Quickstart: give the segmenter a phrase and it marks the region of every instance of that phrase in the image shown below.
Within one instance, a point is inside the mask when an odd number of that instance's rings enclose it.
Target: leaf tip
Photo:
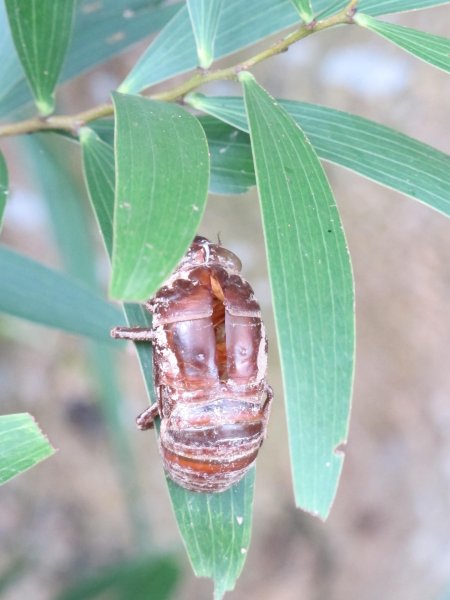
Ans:
[[[112,102],[115,110],[117,107],[117,102],[123,97],[129,95],[131,95],[127,89],[122,89],[122,86],[116,90],[112,91],[111,94]]]
[[[296,498],[295,500],[296,508],[301,510],[305,512],[313,517],[318,519],[323,522],[326,522],[330,514],[332,506],[334,502],[334,495],[330,502],[313,508],[306,504],[303,499]]]
[[[47,446],[46,451],[47,453],[45,457],[49,457],[56,453],[59,449],[54,446],[50,441],[48,435],[44,433],[42,429],[37,421],[34,416],[27,412],[28,413],[23,413],[28,416],[34,424],[38,432],[46,444]]]

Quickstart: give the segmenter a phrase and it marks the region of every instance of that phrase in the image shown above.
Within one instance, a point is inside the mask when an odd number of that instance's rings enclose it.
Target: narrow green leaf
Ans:
[[[177,521],[195,574],[199,577],[208,577],[215,581],[215,600],[220,600],[226,592],[233,589],[243,567],[250,542],[255,469],[252,469],[240,482],[225,492],[216,494],[192,493],[176,485],[169,478],[167,481]]]
[[[30,97],[29,87],[25,82],[23,71],[19,61],[10,30],[6,8],[4,2],[0,2],[0,30],[2,34],[0,37],[0,55],[2,63],[2,67],[0,70],[0,115],[3,115],[3,100],[22,80],[25,90],[25,96]],[[14,100],[18,100],[17,96]]]
[[[105,142],[113,148],[114,146],[114,122],[113,118],[102,118],[89,123],[89,128],[94,131],[101,140]],[[84,132],[82,128],[81,133]]]
[[[214,48],[220,14],[222,9],[223,0],[187,0],[187,5],[191,21],[197,49],[197,53],[200,67],[207,69],[212,63],[214,59]]]
[[[199,120],[207,138],[210,156],[210,171],[209,192],[213,194],[226,195],[242,194],[255,185],[255,180],[251,150],[248,135],[218,119],[208,116],[201,116]],[[86,146],[86,152],[97,152],[102,155],[93,157],[92,164],[86,165],[86,174],[88,178],[97,176],[99,170],[108,169],[114,170],[114,159],[112,151],[112,146],[114,142],[114,122],[110,119],[103,119],[91,123],[90,133],[84,133],[88,136],[92,135],[93,144]],[[102,143],[97,145],[93,138]],[[96,161],[102,164],[95,165]]]
[[[173,597],[173,593],[180,577],[180,571],[174,556],[152,556],[147,558],[141,558],[106,567],[97,573],[80,580],[79,572],[74,579],[74,585],[57,596],[57,600],[89,600],[97,598],[108,598],[118,600],[165,600]]]
[[[31,415],[27,413],[12,414],[0,416],[0,485],[21,473],[27,470],[53,454],[55,450],[50,444]]]
[[[24,156],[36,188],[46,205],[53,235],[60,255],[63,271],[93,289],[97,288],[95,265],[95,254],[91,244],[91,234],[88,213],[89,208],[84,195],[80,193],[79,187],[75,181],[73,174],[69,169],[77,151],[76,146],[61,136],[43,134],[24,137],[20,141]]]
[[[360,0],[357,5],[357,10],[375,16],[424,9],[448,4],[450,0]],[[321,19],[340,11],[348,5],[349,0],[340,0],[333,2],[330,0],[312,0],[316,15],[320,12]]]
[[[47,206],[54,236],[65,272],[95,291],[101,292],[95,267],[97,260],[92,238],[91,222],[88,218],[84,190],[80,188],[80,183],[73,175],[73,164],[77,157],[78,148],[64,137],[53,135],[34,135],[23,141],[32,167],[31,171],[36,175],[36,183]],[[123,400],[118,380],[117,365],[118,356],[114,350],[100,343],[91,342],[86,345],[87,360],[95,388],[99,406],[102,412],[107,429],[114,460],[130,521],[133,537],[133,543],[138,551],[149,548],[148,522],[144,509],[144,504],[137,481],[137,470],[131,446],[132,432],[124,421],[122,413]]]
[[[394,130],[360,117],[321,106],[298,102],[277,100],[303,129],[321,158],[351,170],[380,184],[398,191],[415,199],[450,217],[450,156]],[[216,98],[199,95],[192,95],[186,100],[193,106],[219,118],[245,131],[248,127],[242,98]]]
[[[199,120],[206,134],[210,155],[211,169],[209,191],[215,194],[229,195],[245,193],[250,187],[255,186],[255,179],[252,155],[248,135],[213,117],[203,116]]]
[[[301,130],[284,109],[263,90],[249,73],[241,73],[241,78],[249,123],[258,191],[260,199],[286,400],[289,438],[296,502],[298,506],[323,518],[327,517],[335,495],[343,460],[340,446],[346,442],[353,371],[354,337],[353,311],[354,307],[352,273],[344,235],[333,196],[324,172],[313,149]]]
[[[87,0],[81,2],[76,16],[73,39],[62,74],[64,80],[70,79],[110,59],[142,39],[160,30],[176,13],[182,7],[182,2],[175,2],[168,6],[161,6],[161,0],[103,0],[99,3]]]
[[[121,92],[136,93],[149,86],[195,68],[198,62],[195,40],[187,7],[178,12],[150,45],[119,88]],[[215,45],[215,58],[217,59],[235,52],[287,27],[298,22],[298,14],[288,0],[275,1],[271,0],[227,0],[223,5]]]
[[[302,20],[308,23],[313,20],[313,12],[311,2],[311,0],[290,0],[300,15]]]
[[[251,470],[237,486],[221,494],[206,495],[187,491],[176,485],[168,479],[168,486],[177,522],[195,573],[199,576],[214,578],[216,590],[216,599],[220,599],[225,591],[233,588],[244,563],[250,539],[253,496],[254,470]],[[92,203],[101,229],[106,239],[112,236],[112,210],[114,202],[114,179],[112,150],[96,133],[101,132],[106,139],[110,139],[111,131],[108,122],[93,123],[96,132],[83,130],[80,137],[83,149],[83,158],[85,175]],[[151,345],[143,343],[135,345],[148,395],[151,405],[155,400],[153,378]],[[141,305],[126,303],[124,307],[129,325],[147,327],[151,325],[150,315]],[[95,176],[91,173],[98,161],[100,166]],[[92,166],[88,164],[94,158]]]
[[[0,247],[0,311],[38,323],[95,339],[102,342],[111,343],[110,331],[113,326],[123,323],[120,312],[113,306],[74,280],[5,247]]]
[[[75,20],[73,36],[62,71],[60,81],[67,81],[103,63],[145,37],[159,30],[174,16],[181,6],[180,2],[166,6],[159,6],[156,0],[143,4],[142,0],[103,0],[99,2],[85,0],[79,2]],[[2,68],[0,72],[0,115],[4,117],[21,111],[31,100],[31,95],[16,53],[7,22],[6,12],[3,3],[0,1],[0,30],[4,34],[0,42],[0,55],[2,59]]]
[[[418,10],[449,4],[449,0],[361,0],[358,4],[358,10],[376,16],[401,12],[405,12],[414,10]],[[345,0],[343,4],[347,5],[347,0]]]
[[[75,4],[75,0],[9,0],[5,0],[11,31],[17,52],[31,87],[39,112],[44,116],[50,114],[54,108],[54,91],[68,47],[70,38]]]
[[[97,131],[102,132],[107,139],[111,139],[111,130],[113,133],[113,122],[108,120],[91,124],[95,129],[84,127],[80,132],[80,140],[82,147],[84,176],[92,206],[109,258],[112,254],[113,224],[115,178],[113,148],[98,136]],[[152,353],[151,344],[142,343],[135,346],[139,361],[150,404],[155,401],[153,378]],[[123,308],[129,326],[151,327],[151,317],[141,304],[124,303]]]
[[[413,29],[380,21],[373,18],[365,14],[358,13],[355,17],[355,21],[360,25],[376,33],[422,60],[431,64],[447,72],[450,72],[450,39],[445,38],[418,31]]]
[[[299,17],[290,0],[236,0],[227,0],[223,5],[215,45],[215,60],[227,56],[251,45],[264,38],[298,23]],[[187,7],[183,7],[178,12],[146,50],[119,88],[121,92],[136,93],[147,87],[193,69],[197,66],[198,60],[195,41]],[[368,14],[377,15],[449,3],[448,0],[412,0],[408,2],[399,0],[362,0],[360,5]],[[317,0],[314,4],[314,15],[330,7],[331,0]],[[343,4],[330,11],[332,15],[349,3],[345,0]]]
[[[198,120],[179,106],[150,100],[144,98],[114,93],[116,127],[116,197],[114,215],[114,240],[113,244],[111,294],[114,298],[136,301],[142,301],[150,297],[168,277],[181,259],[196,233],[203,214],[207,196],[209,172],[209,159],[206,138]]]
[[[112,251],[114,200],[114,184],[115,180],[114,153],[112,146],[103,141],[92,128],[85,127],[80,130],[80,141],[82,145],[84,174],[91,201],[107,252],[111,257]]]
[[[102,131],[109,140],[113,126],[113,121],[104,121],[91,124],[95,129],[84,127],[80,133],[80,141],[82,145],[84,175],[91,202],[109,258],[112,254],[113,223],[115,178],[114,171],[114,155],[112,147],[100,138],[96,131]],[[154,394],[152,358],[151,344],[142,343],[135,346],[149,399],[151,404],[155,401]],[[128,325],[134,326],[151,327],[151,315],[144,308],[142,304],[125,303],[123,306]]]
[[[1,231],[3,219],[4,211],[8,195],[8,175],[7,166],[3,156],[0,151],[0,231]]]

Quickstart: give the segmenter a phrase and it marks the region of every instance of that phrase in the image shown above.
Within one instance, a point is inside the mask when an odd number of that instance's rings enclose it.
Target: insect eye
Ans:
[[[215,255],[222,266],[228,270],[236,273],[240,272],[242,268],[242,264],[239,258],[232,252],[220,246],[215,246]]]

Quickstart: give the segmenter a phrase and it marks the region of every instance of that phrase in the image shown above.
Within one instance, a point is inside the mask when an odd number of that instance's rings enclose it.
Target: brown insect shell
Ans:
[[[174,481],[186,488],[195,491],[220,492],[237,482],[253,464],[266,432],[269,404],[265,377],[267,361],[267,342],[258,304],[254,297],[252,287],[239,275],[240,261],[231,252],[202,238],[196,238],[186,257],[172,276],[147,305],[152,312],[155,338],[153,355],[155,379],[161,421],[160,449],[166,471]]]

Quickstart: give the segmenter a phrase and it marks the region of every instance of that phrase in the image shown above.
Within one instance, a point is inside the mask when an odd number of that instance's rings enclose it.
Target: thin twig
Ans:
[[[180,85],[161,93],[145,95],[149,98],[170,102],[180,100],[187,94],[204,84],[217,80],[236,79],[240,71],[247,70],[259,63],[285,51],[293,44],[310,35],[337,25],[352,24],[358,0],[351,0],[347,6],[340,12],[325,19],[302,25],[297,29],[269,47],[244,61],[223,69],[197,72]],[[12,123],[0,125],[0,137],[34,133],[42,131],[67,131],[77,136],[80,128],[87,123],[96,119],[113,115],[114,109],[112,104],[106,103],[76,114],[61,116],[51,116],[46,118],[36,117]]]

